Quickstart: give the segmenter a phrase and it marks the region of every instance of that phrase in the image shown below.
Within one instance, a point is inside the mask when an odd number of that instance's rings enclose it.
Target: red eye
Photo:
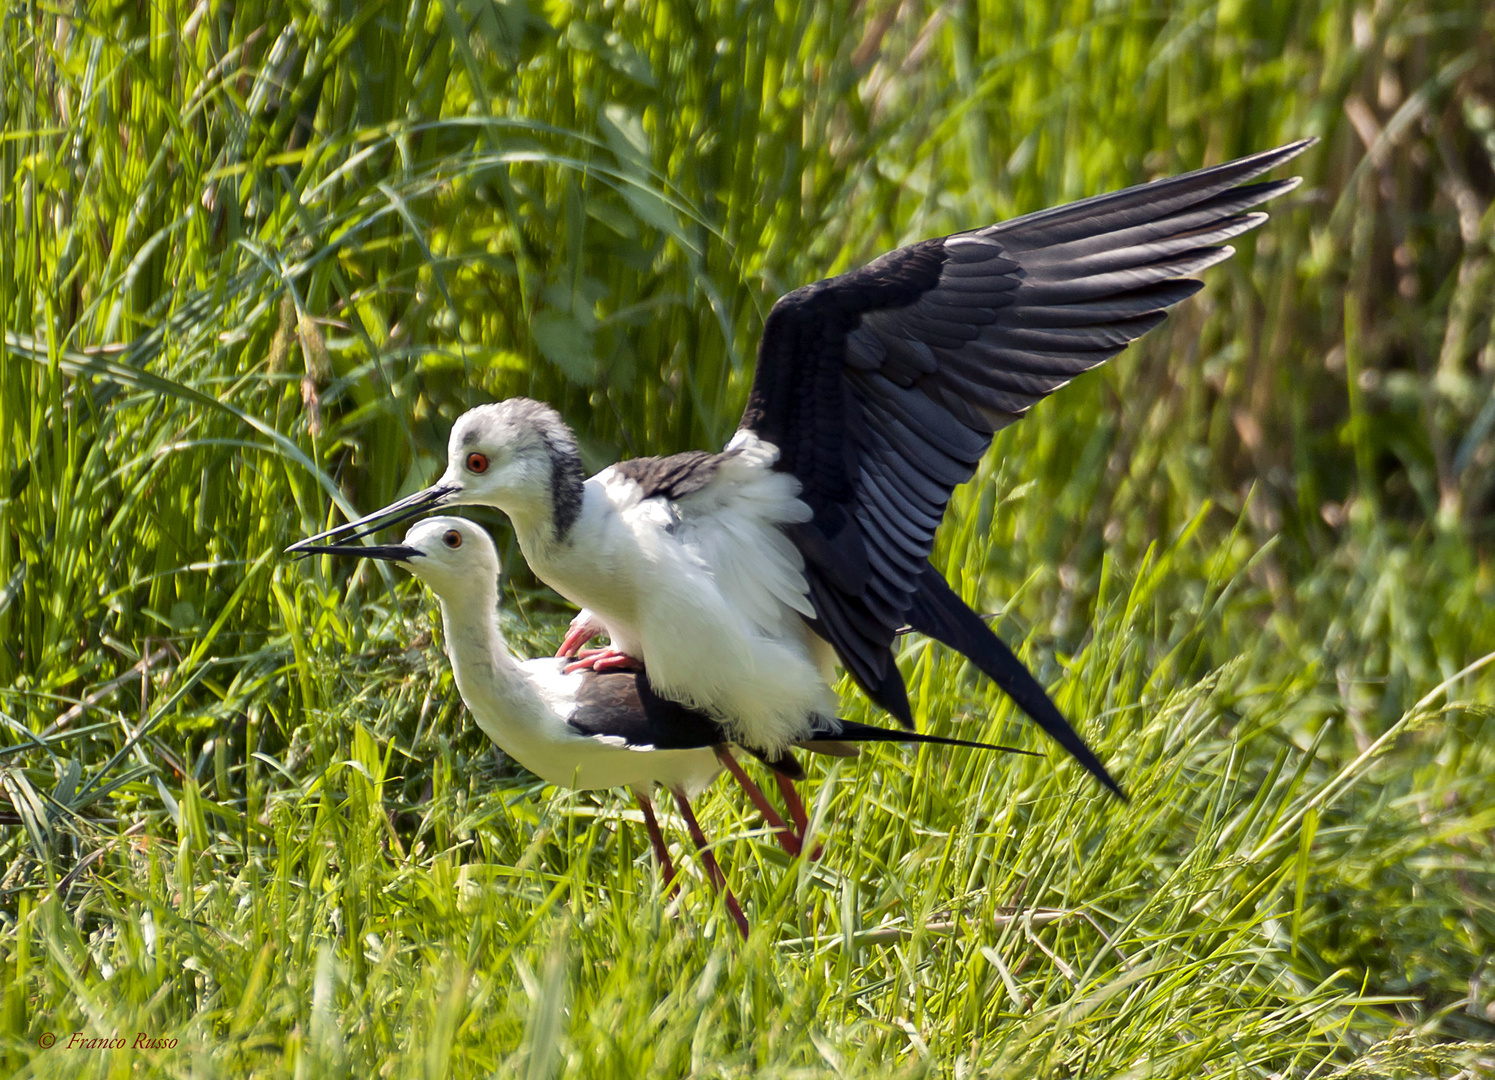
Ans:
[[[454,529],[444,533],[442,538],[444,543],[448,548],[455,549],[460,547],[462,543],[461,533]]]
[[[486,472],[489,466],[489,461],[486,455],[478,452],[472,452],[467,455],[465,464],[467,469],[471,472],[477,474],[481,474]]]

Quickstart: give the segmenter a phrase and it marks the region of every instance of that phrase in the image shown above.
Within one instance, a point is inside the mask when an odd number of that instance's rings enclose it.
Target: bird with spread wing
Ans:
[[[971,477],[995,434],[1071,379],[1113,357],[1201,287],[1195,275],[1233,254],[1228,242],[1266,220],[1253,208],[1294,188],[1298,179],[1250,182],[1303,152],[1310,139],[1231,162],[898,249],[857,270],[795,290],[777,301],[764,324],[755,376],[740,427],[724,450],[623,461],[586,479],[571,431],[550,407],[521,398],[478,407],[461,416],[450,434],[447,470],[435,484],[405,499],[293,546],[293,552],[330,539],[346,541],[428,510],[465,503],[495,506],[511,518],[522,553],[540,578],[583,609],[563,647],[570,654],[600,629],[612,643],[577,662],[601,670],[643,663],[657,692],[721,720],[735,741],[772,761],[836,711],[829,683],[838,659],[872,700],[910,729],[914,719],[891,646],[906,625],[963,653],[1103,785],[1121,797],[1121,788],[1023,664],[949,586],[928,558],[953,489]]]

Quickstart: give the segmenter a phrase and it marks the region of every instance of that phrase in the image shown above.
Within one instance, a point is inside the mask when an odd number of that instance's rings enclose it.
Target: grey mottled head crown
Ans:
[[[460,418],[452,433],[463,447],[485,439],[511,444],[519,453],[536,442],[543,447],[551,463],[551,486],[553,494],[553,514],[556,540],[564,539],[580,512],[585,478],[574,434],[555,409],[541,402],[516,396],[493,404],[476,407]]]

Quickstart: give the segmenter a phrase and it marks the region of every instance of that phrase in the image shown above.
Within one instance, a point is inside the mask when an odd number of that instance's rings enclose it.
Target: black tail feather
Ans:
[[[871,700],[883,708],[905,729],[913,730],[915,726],[904,680],[896,662],[889,649],[886,659],[885,675],[880,685],[874,687],[864,686]]]
[[[1042,756],[1034,751],[949,737],[925,734],[914,731],[880,727],[848,720],[819,718],[817,722],[824,724],[811,737],[795,744],[802,749],[816,753],[820,742],[843,749],[828,751],[837,756],[844,756],[849,743],[896,743],[929,744],[1021,754],[1032,756]],[[800,762],[788,751],[771,755],[748,746],[741,748],[756,757],[768,768],[792,780],[804,780],[806,775]]]
[[[908,621],[913,628],[934,638],[965,655],[1018,704],[1021,709],[1108,789],[1125,801],[1128,797],[1058,709],[1028,669],[976,614],[956,595],[938,571],[926,563],[920,575]]]
[[[902,727],[912,730],[915,726],[905,684],[890,647],[883,645],[879,653],[873,646],[866,658],[866,665],[854,662],[837,646],[838,653],[847,665],[847,670],[872,701],[890,714]],[[835,645],[828,624],[821,620],[807,617],[806,622],[817,635],[828,643]],[[884,673],[875,683],[870,676],[870,670],[880,662]],[[818,598],[811,594],[817,603],[824,603],[824,598]]]
[[[821,739],[836,742],[880,742],[930,744],[1021,754],[1029,756],[1043,756],[1036,752],[1012,747],[921,733],[914,731],[884,728],[848,720],[835,720],[833,730],[827,730],[818,738],[813,737],[799,744],[808,748]]]

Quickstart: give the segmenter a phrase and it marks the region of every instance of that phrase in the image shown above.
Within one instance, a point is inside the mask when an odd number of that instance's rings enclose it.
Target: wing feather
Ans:
[[[869,694],[902,717],[908,714],[900,680],[890,677],[891,643],[920,596],[935,532],[954,487],[970,478],[995,432],[1074,377],[1115,355],[1166,317],[1166,310],[1201,288],[1194,275],[1232,255],[1227,242],[1260,225],[1266,215],[1249,209],[1292,189],[1297,180],[1246,183],[1302,152],[1311,139],[1232,162],[899,249],[857,270],[781,297],[766,321],[750,400],[740,428],[780,451],[773,468],[792,474],[813,517],[786,530],[800,553],[816,630],[828,639]]]

